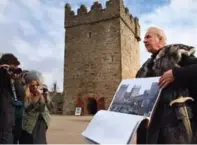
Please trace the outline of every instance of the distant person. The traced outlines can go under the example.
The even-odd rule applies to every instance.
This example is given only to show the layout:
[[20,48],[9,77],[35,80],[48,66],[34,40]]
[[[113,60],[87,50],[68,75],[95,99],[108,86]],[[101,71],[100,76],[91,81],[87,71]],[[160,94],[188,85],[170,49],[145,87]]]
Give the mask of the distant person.
[[29,71],[25,77],[26,86],[25,89],[26,93],[25,100],[25,108],[23,120],[23,129],[22,136],[20,142],[20,144],[47,144],[46,133],[50,123],[50,112],[49,114],[50,100],[48,90],[43,84],[41,81],[41,77],[40,76],[39,77],[37,72],[35,72]]
[[[159,83],[159,87],[164,89],[163,90],[150,126],[147,130],[146,134],[143,130],[138,131],[137,139],[138,143],[157,144],[184,144],[197,143],[195,140],[196,136],[196,132],[197,112],[197,108],[196,101],[192,102],[188,101],[170,106],[171,101],[178,101],[175,99],[180,99],[181,96],[186,97],[192,97],[195,101],[197,98],[197,58],[194,56],[195,48],[187,45],[179,44],[166,45],[166,36],[163,30],[156,27],[150,27],[147,31],[144,38],[144,43],[146,48],[148,52],[152,54],[150,58],[145,62],[139,70],[136,75],[137,78],[144,77],[152,77],[161,76]],[[181,112],[180,108],[183,104],[187,106],[187,110]],[[189,116],[185,119],[184,116]],[[147,138],[144,136],[147,135]]]

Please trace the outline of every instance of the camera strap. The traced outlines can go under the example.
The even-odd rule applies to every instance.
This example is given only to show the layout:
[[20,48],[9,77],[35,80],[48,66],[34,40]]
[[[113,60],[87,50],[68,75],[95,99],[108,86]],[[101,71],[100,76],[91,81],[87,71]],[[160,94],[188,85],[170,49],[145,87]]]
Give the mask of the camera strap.
[[14,84],[14,80],[12,79],[10,80],[12,92],[13,93],[13,97],[14,101],[18,101],[18,99],[16,95],[16,92]]

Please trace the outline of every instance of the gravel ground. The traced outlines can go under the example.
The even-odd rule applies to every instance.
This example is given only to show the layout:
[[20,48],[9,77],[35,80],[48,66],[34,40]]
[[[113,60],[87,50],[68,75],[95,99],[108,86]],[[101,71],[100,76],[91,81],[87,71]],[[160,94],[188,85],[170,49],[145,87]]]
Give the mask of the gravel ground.
[[81,134],[83,131],[85,129],[92,118],[92,116],[57,116],[53,115],[51,124],[47,132],[47,140],[49,144],[85,144],[83,137],[82,138]]
[[[85,129],[92,118],[92,116],[59,116],[53,115],[52,117],[52,121],[47,133],[47,138],[48,144],[87,144],[84,140],[81,134],[83,131]],[[134,142],[131,144],[135,144],[135,140]]]

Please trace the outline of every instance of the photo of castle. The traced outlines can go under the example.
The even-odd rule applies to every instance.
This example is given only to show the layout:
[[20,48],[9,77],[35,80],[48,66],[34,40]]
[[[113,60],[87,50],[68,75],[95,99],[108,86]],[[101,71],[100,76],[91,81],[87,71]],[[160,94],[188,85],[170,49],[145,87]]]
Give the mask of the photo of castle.
[[111,111],[119,112],[124,113],[139,115],[146,116],[150,116],[152,110],[157,99],[159,91],[158,82],[156,81],[150,81],[150,79],[143,79],[145,80],[140,79],[138,82],[134,80],[131,80],[130,83],[122,83],[115,94],[114,98],[109,109]]

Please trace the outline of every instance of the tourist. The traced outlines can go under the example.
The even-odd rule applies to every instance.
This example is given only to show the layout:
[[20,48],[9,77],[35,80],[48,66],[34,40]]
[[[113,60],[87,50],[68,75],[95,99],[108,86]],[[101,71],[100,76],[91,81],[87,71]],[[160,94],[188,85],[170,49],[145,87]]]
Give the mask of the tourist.
[[22,144],[47,144],[46,133],[47,130],[50,122],[50,117],[49,108],[50,100],[47,88],[43,85],[41,77],[42,78],[36,71],[31,71],[26,73],[25,80],[26,85],[25,88],[26,93],[25,100],[25,108],[23,120],[23,129],[22,136],[20,142]]
[[12,134],[14,122],[14,113],[15,109],[13,105],[13,102],[17,101],[17,96],[15,89],[15,80],[18,78],[19,74],[23,71],[17,67],[21,64],[15,55],[8,53],[6,53],[2,55],[0,59],[0,144],[13,144],[13,134]]

